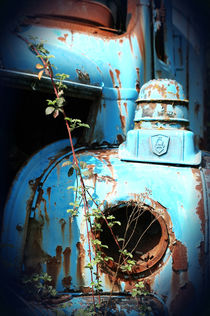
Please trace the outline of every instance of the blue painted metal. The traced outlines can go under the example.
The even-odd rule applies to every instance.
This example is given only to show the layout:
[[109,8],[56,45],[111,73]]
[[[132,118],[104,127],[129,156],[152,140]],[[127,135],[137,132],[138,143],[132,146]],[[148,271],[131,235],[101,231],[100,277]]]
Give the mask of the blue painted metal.
[[[68,93],[75,95],[75,89],[72,89],[72,82],[75,85],[86,84],[92,88],[91,96],[97,98],[96,87],[101,88],[102,92],[102,97],[90,111],[90,117],[96,118],[86,136],[85,142],[93,143],[96,142],[101,143],[105,141],[118,144],[119,140],[125,139],[127,131],[132,128],[135,108],[135,101],[138,95],[136,85],[142,85],[145,81],[151,79],[151,66],[150,59],[151,57],[149,8],[147,4],[138,5],[131,2],[128,9],[132,17],[130,24],[126,33],[119,36],[115,34],[89,28],[77,29],[73,31],[67,28],[63,29],[41,25],[33,25],[21,26],[19,34],[31,42],[31,36],[37,37],[41,40],[46,40],[45,46],[56,58],[52,61],[57,68],[57,72],[62,73],[66,73],[70,75],[68,87]],[[5,77],[5,68],[13,77],[14,72],[18,72],[19,80],[27,73],[30,77],[37,73],[35,66],[38,61],[35,55],[27,48],[27,44],[14,33],[8,32],[5,35],[5,43],[4,47],[1,51],[1,57],[4,68],[1,72],[1,77]],[[87,92],[84,86],[84,93],[79,87],[76,91],[78,97],[83,97]],[[16,47],[16,54],[11,54],[11,47]],[[32,84],[27,78],[25,85]],[[112,123],[110,126],[110,117],[112,117]],[[36,88],[39,89],[39,81]]]
[[[72,23],[66,24],[59,23],[57,27],[55,23],[48,26],[47,22],[36,20],[28,21],[26,26],[18,26],[20,35],[30,40],[30,36],[37,37],[41,40],[46,40],[46,48],[56,57],[53,61],[59,72],[69,73],[69,92],[78,97],[87,96],[86,91],[81,84],[89,86],[91,98],[98,96],[95,86],[103,90],[101,99],[91,110],[91,116],[96,118],[94,126],[87,135],[85,141],[91,143],[95,142],[102,143],[106,141],[112,143],[119,143],[119,139],[125,140],[127,131],[133,128],[132,124],[135,108],[135,103],[138,93],[135,89],[152,78],[170,78],[175,79],[182,84],[189,100],[190,129],[195,133],[197,145],[203,138],[203,103],[204,99],[203,88],[202,55],[201,42],[193,28],[193,22],[194,16],[190,11],[186,13],[177,2],[173,7],[170,1],[162,1],[161,7],[155,7],[155,3],[151,6],[152,12],[152,22],[150,11],[150,1],[136,1],[128,0],[128,15],[131,16],[125,33],[120,35],[96,28],[76,26]],[[23,77],[22,85],[31,85],[31,80],[25,80],[25,73],[32,77],[38,73],[35,67],[37,59],[33,53],[27,49],[27,45],[15,34],[7,30],[4,35],[4,44],[0,51],[2,67],[0,74],[2,78],[8,77],[4,70],[11,72],[11,79],[17,72],[19,80]],[[159,40],[160,25],[162,29],[163,41]],[[164,51],[163,57],[158,55],[158,47]],[[113,122],[110,127],[108,111],[111,115]],[[38,90],[45,80],[43,80],[36,85]],[[153,23],[153,32],[149,32],[151,23]],[[101,109],[96,114],[96,107]],[[193,80],[195,72],[197,80]],[[16,48],[14,55],[12,47]]]
[[134,120],[136,125],[134,130],[128,132],[126,142],[120,145],[119,152],[120,158],[124,160],[152,162],[174,164],[197,165],[201,164],[201,151],[196,148],[194,141],[194,133],[188,130],[188,102],[185,98],[182,86],[175,81],[164,79],[152,80],[147,83],[141,88],[139,96],[137,100],[137,107]]
[[[84,177],[86,185],[91,187],[91,195],[99,201],[102,212],[115,212],[117,216],[127,208],[139,205],[156,219],[160,235],[158,242],[142,255],[136,252],[138,262],[133,279],[129,280],[127,275],[122,275],[117,278],[113,288],[115,295],[129,294],[136,281],[141,280],[147,285],[152,295],[157,296],[170,315],[179,314],[188,296],[191,310],[195,309],[208,285],[209,273],[208,269],[209,235],[209,215],[208,186],[209,166],[201,167],[201,153],[194,145],[194,133],[188,130],[188,110],[192,118],[192,97],[198,91],[199,100],[203,100],[200,91],[192,82],[188,96],[190,100],[189,108],[181,85],[175,81],[161,80],[150,81],[144,85],[152,76],[153,69],[156,78],[161,77],[160,72],[168,77],[174,78],[180,77],[180,82],[185,84],[186,62],[182,70],[182,75],[177,75],[178,61],[173,59],[172,40],[171,34],[176,29],[171,20],[171,4],[167,6],[166,24],[168,28],[168,37],[165,41],[168,58],[167,62],[161,61],[156,52],[152,53],[150,25],[149,1],[128,1],[129,11],[132,17],[126,33],[121,35],[112,35],[93,29],[65,29],[43,25],[34,25],[22,26],[20,34],[27,39],[32,35],[47,40],[46,47],[56,57],[55,62],[59,73],[68,73],[71,79],[66,82],[70,94],[93,99],[90,116],[93,121],[91,128],[84,138],[84,142],[89,144],[107,142],[113,144],[121,143],[127,137],[126,141],[118,148],[100,146],[96,148],[86,147],[77,149],[78,161],[85,161],[91,174]],[[75,173],[68,177],[69,166],[65,163],[72,159],[68,141],[60,141],[41,150],[27,162],[15,179],[5,208],[1,244],[1,258],[9,275],[13,278],[19,278],[21,273],[48,272],[51,276],[58,292],[78,293],[82,295],[90,292],[91,275],[85,267],[89,261],[85,218],[82,204],[78,210],[78,215],[74,221],[66,210],[75,199],[75,192],[67,187],[78,185]],[[34,79],[37,59],[22,40],[14,34],[7,34],[5,44],[1,52],[4,68],[0,70],[0,75],[5,78],[18,78],[25,85]],[[106,269],[100,271],[103,292],[112,292],[115,271],[112,263],[108,261]],[[79,304],[86,304],[85,297],[72,298],[73,305],[63,312],[71,313]],[[195,125],[202,120],[200,115],[191,124],[192,130],[201,136],[203,127]],[[49,78],[43,78],[43,88],[46,89]],[[11,43],[16,47],[15,57],[11,52]],[[139,86],[143,86],[137,101],[137,108],[135,103],[139,90]],[[94,249],[91,245],[91,256],[94,257]],[[126,310],[126,316],[134,313]],[[153,57],[154,70],[150,62]],[[111,239],[110,248],[114,252]],[[189,61],[191,67],[196,63]],[[195,54],[191,47],[190,54]]]
[[[161,257],[154,274],[148,276],[140,274],[139,278],[151,286],[151,291],[162,297],[167,297],[166,304],[169,311],[180,291],[180,284],[175,280],[178,276],[184,280],[186,287],[192,286],[194,290],[201,289],[204,276],[200,264],[201,249],[199,245],[208,243],[203,232],[203,220],[199,215],[198,211],[202,198],[202,192],[197,191],[201,182],[201,177],[199,169],[186,168],[154,164],[126,162],[119,159],[117,149],[101,149],[94,150],[82,150],[77,153],[79,161],[85,161],[92,170],[92,175],[85,178],[86,185],[93,187],[92,192],[93,197],[100,200],[103,212],[122,203],[141,202],[149,206],[157,218],[161,217],[166,224],[168,237],[167,252]],[[66,146],[65,142],[45,149],[33,158],[20,174],[12,189],[12,195],[6,208],[5,229],[3,233],[3,240],[13,244],[9,246],[7,244],[2,250],[2,256],[13,265],[8,265],[10,272],[16,275],[21,272],[21,261],[25,271],[46,271],[52,275],[58,291],[89,291],[90,279],[89,270],[84,268],[88,262],[87,233],[85,227],[85,219],[82,205],[79,209],[79,216],[72,222],[67,211],[70,202],[74,202],[74,192],[66,187],[76,185],[75,176],[67,177],[69,167],[64,163],[71,158],[70,152],[58,154],[61,148]],[[101,271],[101,276],[104,292],[111,291],[111,281],[114,272],[110,268],[108,272]],[[114,290],[120,293],[129,291],[129,280],[118,278]],[[53,164],[46,165],[47,157],[55,157],[51,153],[57,147],[58,158],[53,160]],[[32,198],[30,193],[32,182],[37,184]],[[25,225],[23,230],[16,229],[25,219]],[[45,170],[42,174],[38,168],[35,161],[39,161],[40,169]],[[198,290],[196,301],[200,299],[200,294]],[[21,210],[28,210],[28,217]],[[26,209],[26,205],[30,205],[30,209]],[[151,258],[151,269],[153,263]],[[23,249],[22,254],[19,249]],[[25,245],[26,232],[27,236]]]
[[[189,101],[189,123],[190,128],[195,134],[195,140],[197,144],[202,143],[204,135],[203,122],[202,124],[204,113],[204,92],[205,80],[203,74],[204,65],[203,52],[203,42],[204,38],[200,29],[194,27],[197,22],[197,12],[188,5],[186,9],[186,3],[179,1],[173,2],[165,0],[158,2],[160,6],[153,6],[153,41],[154,63],[154,78],[169,78],[177,80],[183,87],[186,94],[186,97]],[[162,56],[158,56],[158,46],[162,52]],[[161,35],[164,43],[161,44]]]

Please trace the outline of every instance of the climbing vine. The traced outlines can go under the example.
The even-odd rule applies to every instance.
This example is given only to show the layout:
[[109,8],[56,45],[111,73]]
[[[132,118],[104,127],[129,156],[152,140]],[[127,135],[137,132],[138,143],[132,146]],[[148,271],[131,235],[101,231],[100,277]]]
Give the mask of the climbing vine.
[[[54,94],[54,99],[47,99],[47,106],[45,110],[45,115],[51,115],[55,118],[62,114],[65,123],[72,152],[73,161],[65,161],[62,166],[69,166],[68,176],[72,176],[75,172],[76,186],[69,186],[67,190],[73,190],[74,194],[74,201],[70,202],[70,206],[67,210],[72,220],[78,215],[79,209],[83,209],[86,227],[89,261],[86,266],[90,273],[92,296],[92,303],[86,309],[78,311],[75,315],[106,315],[108,309],[109,299],[106,304],[100,300],[100,294],[102,291],[102,282],[100,276],[99,269],[104,267],[106,263],[114,261],[112,257],[106,254],[107,245],[102,243],[100,239],[100,235],[103,230],[102,223],[106,224],[115,243],[119,252],[119,255],[112,283],[112,289],[110,293],[110,299],[119,273],[125,274],[129,277],[131,275],[136,264],[133,253],[137,245],[132,250],[128,251],[127,247],[133,233],[128,237],[129,226],[134,223],[134,227],[136,227],[138,220],[142,213],[143,201],[137,206],[129,216],[124,236],[119,237],[115,235],[113,228],[117,226],[121,226],[121,222],[115,218],[114,214],[107,214],[103,212],[100,203],[91,194],[91,188],[85,184],[85,178],[91,175],[88,169],[86,162],[78,160],[74,147],[72,139],[72,131],[78,128],[89,128],[88,124],[84,123],[79,119],[75,119],[66,116],[65,109],[65,88],[66,90],[65,80],[69,78],[69,75],[62,73],[54,73],[55,65],[51,62],[55,57],[44,47],[44,41],[39,41],[38,38],[31,37],[30,41],[17,34],[21,39],[25,41],[37,58],[36,68],[38,72],[38,79],[41,80],[44,74],[50,79]],[[34,282],[33,287],[39,293],[48,291],[50,295],[55,295],[55,290],[49,285],[43,284],[43,278],[50,282],[50,276],[45,275],[41,276],[36,275],[24,283],[28,285]],[[137,279],[132,291],[131,296],[136,297],[149,294],[146,290],[143,282]],[[145,232],[143,232],[136,244],[138,244]],[[147,309],[147,315],[151,311]],[[142,315],[144,314],[141,306]]]

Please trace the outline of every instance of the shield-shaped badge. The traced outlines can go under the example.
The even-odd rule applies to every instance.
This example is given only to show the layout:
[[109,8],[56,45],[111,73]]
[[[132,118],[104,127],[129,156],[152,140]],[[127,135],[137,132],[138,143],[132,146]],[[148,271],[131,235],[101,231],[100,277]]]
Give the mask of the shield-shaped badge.
[[151,136],[151,140],[152,148],[153,153],[159,156],[160,156],[166,153],[168,149],[169,139],[169,137],[167,136],[158,134],[158,135]]

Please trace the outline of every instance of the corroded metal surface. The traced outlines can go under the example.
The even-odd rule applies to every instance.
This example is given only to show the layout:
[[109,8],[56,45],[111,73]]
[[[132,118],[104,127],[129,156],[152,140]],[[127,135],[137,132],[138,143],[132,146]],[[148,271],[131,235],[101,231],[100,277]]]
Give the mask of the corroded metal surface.
[[[100,147],[96,149],[84,148],[78,149],[78,157],[80,161],[85,161],[90,172],[85,178],[85,183],[91,187],[92,198],[100,200],[102,212],[113,212],[120,219],[139,205],[143,214],[138,222],[138,228],[131,226],[133,234],[129,242],[130,251],[137,240],[141,239],[141,243],[136,247],[135,256],[137,262],[130,273],[121,272],[116,276],[116,268],[119,257],[111,239],[101,233],[98,237],[108,243],[109,249],[102,254],[113,255],[114,261],[101,266],[100,272],[103,293],[110,292],[127,295],[132,291],[137,281],[142,281],[161,310],[168,311],[169,315],[185,315],[196,308],[209,284],[209,254],[209,167],[201,167],[201,154],[199,150],[194,150],[194,134],[188,130],[189,116],[192,129],[196,130],[197,136],[202,136],[201,109],[202,97],[198,83],[191,83],[189,88],[189,61],[191,71],[195,63],[190,61],[188,55],[180,75],[177,74],[177,63],[173,56],[171,41],[165,42],[169,48],[161,56],[157,42],[160,23],[167,23],[167,35],[174,31],[178,32],[168,19],[170,11],[170,3],[165,17],[158,15],[165,10],[163,6],[152,13],[149,1],[139,1],[129,0],[127,11],[128,23],[126,31],[120,34],[119,30],[110,29],[113,23],[110,11],[102,5],[98,5],[105,14],[91,14],[87,19],[79,9],[79,2],[69,0],[68,5],[75,4],[75,16],[68,19],[54,16],[57,3],[52,6],[51,16],[44,15],[27,17],[19,30],[19,34],[27,39],[31,35],[47,40],[46,47],[56,57],[55,64],[60,72],[70,73],[70,79],[67,83],[69,93],[79,98],[89,98],[93,100],[89,114],[91,128],[83,140],[86,143],[121,143],[125,140],[127,131],[134,127],[133,120],[136,108],[135,129],[127,134],[127,141],[132,141],[122,156],[120,150]],[[78,215],[73,221],[67,212],[69,204],[75,200],[74,190],[66,190],[70,186],[76,186],[75,174],[68,176],[67,160],[73,160],[66,141],[61,141],[40,151],[27,163],[16,177],[5,208],[1,245],[1,259],[10,277],[18,278],[22,272],[28,274],[46,272],[52,277],[52,284],[59,292],[78,293],[81,297],[73,299],[69,310],[86,305],[91,299],[86,300],[81,296],[91,293],[91,280],[89,272],[85,267],[89,261],[89,253],[83,208],[79,207]],[[1,49],[3,68],[0,76],[5,79],[12,78],[25,86],[34,81],[37,59],[16,34],[8,32],[5,36],[5,44]],[[166,73],[171,77],[179,77],[185,85],[191,106],[188,108],[181,85],[170,80],[150,82],[140,91],[144,83],[153,77],[161,77]],[[128,302],[121,300],[126,316],[133,310]],[[91,1],[81,1],[87,9],[94,5]],[[126,225],[117,230],[122,237],[125,232]],[[151,17],[155,20],[153,34],[150,29]],[[146,227],[147,233],[142,239],[140,231]],[[43,78],[45,91],[49,82],[48,78]],[[135,101],[139,93],[141,97],[136,107]],[[11,47],[16,47],[16,54],[11,53]],[[94,247],[91,245],[91,254],[94,258]],[[190,56],[194,56],[194,51],[190,47]],[[148,137],[143,137],[146,142],[140,142],[142,135]],[[196,92],[199,102],[194,102]],[[144,159],[138,155],[142,150]]]
[[99,25],[104,27],[113,28],[113,18],[111,10],[107,6],[95,1],[81,0],[78,6],[78,1],[72,0],[68,1],[64,0],[61,1],[54,1],[51,3],[47,1],[44,3],[40,1],[28,3],[23,9],[23,14],[27,16],[32,16],[37,18],[42,17],[46,18],[53,17],[56,21],[56,18],[62,21],[62,17],[65,20],[69,20],[78,21],[95,25]]
[[[147,210],[157,218],[158,225],[155,230],[150,232],[150,238],[160,232],[161,236],[157,238],[150,251],[142,254],[139,247],[136,254],[139,260],[131,275],[121,274],[115,279],[115,267],[109,264],[101,268],[100,274],[103,282],[103,292],[110,291],[114,284],[114,291],[120,293],[129,293],[137,280],[142,280],[151,292],[161,297],[172,315],[177,306],[188,300],[192,303],[190,299],[192,294],[198,299],[200,294],[195,290],[202,287],[206,273],[202,258],[205,258],[202,245],[208,243],[203,230],[204,222],[202,207],[203,199],[200,170],[195,168],[167,167],[159,165],[139,164],[119,161],[117,149],[100,150],[78,151],[78,159],[87,163],[92,172],[85,180],[86,184],[93,187],[92,195],[102,201],[102,211],[114,210],[115,214],[120,211],[119,205],[134,205],[141,202],[146,206]],[[53,277],[53,283],[59,291],[76,291],[87,293],[91,291],[89,274],[85,266],[88,262],[87,235],[86,235],[84,214],[81,207],[78,217],[72,221],[67,212],[69,202],[74,201],[73,193],[66,187],[75,183],[75,176],[68,177],[68,168],[64,162],[72,157],[67,153],[52,165],[42,176],[38,178],[33,202],[28,203],[33,206],[27,229],[27,236],[24,248],[24,269],[26,273],[46,271]],[[17,216],[14,220],[15,227],[20,222]],[[21,187],[18,185],[17,190],[21,196]],[[17,209],[19,205],[15,204],[13,208]],[[29,164],[33,165],[33,158]],[[22,236],[23,232],[17,231]]]
[[131,161],[140,161],[160,163],[192,165],[199,165],[201,162],[201,153],[195,143],[195,136],[193,132],[189,131],[188,102],[185,98],[182,86],[174,80],[164,79],[154,79],[143,85],[140,90],[139,97],[137,100],[137,106],[134,119],[135,125],[134,130],[128,131],[126,142],[120,145],[119,151],[121,159]]
[[[149,9],[148,5],[139,5],[135,0],[128,1],[127,12],[130,18],[125,34],[118,34],[117,30],[102,28],[97,25],[85,24],[83,19],[77,21],[63,17],[59,10],[72,5],[76,7],[75,11],[83,14],[81,8],[85,2],[85,7],[91,6],[110,12],[106,7],[99,3],[89,1],[65,1],[58,10],[56,8],[60,2],[50,6],[47,16],[45,11],[39,17],[35,17],[38,6],[18,29],[21,36],[30,40],[31,35],[47,41],[45,47],[56,57],[53,62],[57,68],[56,72],[69,74],[71,78],[67,79],[68,93],[78,98],[82,97],[96,99],[90,108],[91,128],[87,133],[85,142],[91,143],[107,141],[111,143],[119,143],[125,140],[126,133],[132,126],[136,100],[138,93],[138,87],[142,85],[146,79],[151,77],[150,56]],[[10,32],[6,35],[5,46],[2,52],[4,63],[1,77],[8,84],[18,82],[27,87],[34,81],[35,67],[37,59],[18,35]],[[43,75],[42,82],[37,82],[36,89],[47,89],[50,83]],[[10,45],[17,47],[15,56],[8,54]],[[100,19],[100,15],[91,10],[92,14],[87,17],[91,18]],[[57,10],[56,18],[54,15],[53,10]],[[112,125],[109,121],[110,116],[112,117]],[[102,13],[101,19],[106,18]],[[64,12],[68,17],[68,10]],[[45,10],[42,2],[41,7]],[[148,41],[144,42],[146,37]]]

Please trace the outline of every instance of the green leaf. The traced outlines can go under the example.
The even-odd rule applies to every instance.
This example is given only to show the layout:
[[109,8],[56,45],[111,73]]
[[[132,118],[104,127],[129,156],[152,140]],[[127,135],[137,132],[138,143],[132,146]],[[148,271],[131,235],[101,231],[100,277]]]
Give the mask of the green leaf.
[[131,293],[132,297],[138,296],[137,295],[138,293],[136,289],[133,289]]
[[109,220],[115,219],[115,216],[111,215],[110,215],[106,218]]
[[92,263],[89,263],[84,267],[92,270],[93,268],[93,267]]
[[119,224],[117,225],[121,226],[121,222],[117,221],[114,221],[113,224]]
[[69,205],[71,205],[75,207],[79,207],[79,204],[76,202],[70,202]]
[[80,165],[81,169],[83,169],[87,168],[87,163],[83,161],[80,161]]
[[90,126],[88,124],[82,123],[81,122],[80,127],[90,128]]
[[74,191],[77,191],[77,187],[73,186],[69,186],[68,185],[67,190],[71,190],[70,189]]
[[68,166],[72,164],[72,162],[70,161],[65,161],[64,163],[63,161],[62,167]]
[[76,171],[80,171],[79,167],[75,164],[72,166]]
[[52,100],[47,99],[46,102],[47,100],[48,105],[55,105],[57,101],[56,100],[58,99]]
[[123,238],[118,238],[118,240],[117,238],[118,242],[126,240]]
[[102,248],[110,248],[106,245],[101,245]]
[[72,119],[68,117],[66,117],[63,119],[70,121],[68,122],[72,122]]
[[94,173],[90,170],[85,170],[87,171],[83,171],[82,175],[83,173],[83,176],[87,177],[91,177],[93,174]]
[[94,239],[96,240],[93,240],[93,244],[96,245],[101,245],[101,241],[98,240],[98,239]]
[[64,80],[70,77],[69,76],[68,74],[61,73],[63,74],[60,73],[55,74],[56,77],[61,80]]
[[45,114],[48,115],[52,114],[54,112],[55,108],[51,106],[47,107],[45,110]]
[[58,107],[63,107],[65,100],[63,97],[58,98],[56,99],[56,103]]

